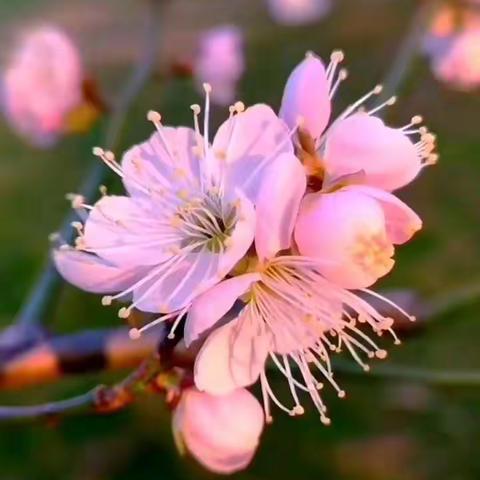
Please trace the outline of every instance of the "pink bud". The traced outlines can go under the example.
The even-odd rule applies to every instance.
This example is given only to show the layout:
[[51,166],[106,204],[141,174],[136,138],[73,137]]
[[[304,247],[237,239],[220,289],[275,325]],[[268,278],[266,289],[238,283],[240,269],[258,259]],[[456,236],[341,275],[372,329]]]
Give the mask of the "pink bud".
[[83,71],[78,51],[69,38],[61,31],[53,27],[44,27],[27,33],[19,47],[14,53],[8,66],[3,73],[2,84],[2,108],[7,119],[15,130],[33,144],[42,147],[51,146],[62,133],[68,113],[82,101]]
[[243,35],[241,30],[235,26],[227,25],[214,28],[204,33],[200,40],[200,47],[194,68],[196,82],[200,90],[203,94],[203,85],[205,82],[211,85],[211,98],[213,102],[222,105],[227,105],[235,100],[237,85],[245,69],[245,64],[243,48]]
[[307,129],[313,138],[318,138],[322,133],[326,127],[329,121],[331,112],[331,102],[329,96],[329,83],[324,65],[318,57],[308,52],[306,57],[293,71],[287,81],[284,92],[280,112],[280,117],[287,123],[290,128],[294,128],[301,122],[303,128]]
[[432,68],[435,76],[442,81],[448,84],[453,88],[466,91],[474,89],[480,86],[480,27],[470,28],[459,34],[452,41],[450,47],[434,56],[432,62]]
[[320,262],[319,270],[327,279],[345,288],[366,288],[390,271],[394,263],[392,257],[394,248],[387,234],[385,218],[381,205],[374,199],[355,190],[355,186],[350,188],[325,194],[321,193],[310,194],[306,196],[301,206],[295,232],[295,239],[302,255],[321,258],[325,262]]
[[313,23],[328,14],[332,5],[330,0],[268,0],[268,5],[273,19],[280,24],[291,26]]
[[204,466],[211,471],[222,474],[230,474],[246,468],[251,461],[257,448],[264,425],[264,415],[261,406],[252,394],[243,388],[222,396],[215,396],[201,392],[194,388],[189,388],[182,393],[181,399],[174,413],[173,422],[173,429],[178,445],[181,449],[185,448]]

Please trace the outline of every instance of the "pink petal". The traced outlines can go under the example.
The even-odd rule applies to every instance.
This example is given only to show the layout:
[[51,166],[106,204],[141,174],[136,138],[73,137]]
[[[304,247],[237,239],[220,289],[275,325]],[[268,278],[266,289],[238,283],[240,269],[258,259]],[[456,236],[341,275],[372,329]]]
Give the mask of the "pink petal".
[[194,148],[200,140],[193,130],[185,127],[174,128],[170,127],[161,127],[163,139],[158,132],[153,133],[148,140],[132,147],[124,155],[122,161],[122,168],[124,172],[124,182],[126,190],[133,196],[143,196],[142,187],[155,191],[160,191],[166,188],[173,190],[180,190],[191,185],[198,185],[199,171],[199,158],[194,152]]
[[269,168],[272,175],[265,176],[261,185],[257,202],[257,218],[261,220],[257,222],[255,237],[256,252],[261,260],[272,257],[279,251],[290,247],[294,227],[300,203],[306,189],[306,178],[304,169],[295,155],[283,154],[277,158]]
[[105,196],[96,203],[85,224],[84,241],[87,250],[92,250],[107,261],[120,265],[130,266],[135,265],[154,265],[172,256],[165,247],[162,236],[159,232],[164,231],[164,226],[160,226],[159,219],[155,218],[150,211],[142,207],[141,203],[133,198],[120,196]]
[[197,356],[194,369],[194,377],[197,388],[215,395],[220,395],[228,393],[239,387],[247,386],[255,383],[260,373],[264,368],[264,364],[268,354],[270,339],[264,335],[259,335],[258,328],[254,320],[247,318],[242,318],[242,313],[238,318],[215,330],[208,337]]
[[331,112],[331,102],[329,96],[329,86],[324,65],[319,57],[309,53],[304,60],[296,67],[290,75],[286,84],[282,100],[280,112],[280,116],[287,123],[290,128],[294,128],[297,124],[300,117],[304,120],[303,126],[308,130],[312,137],[317,138],[323,133],[329,121]]
[[322,259],[318,269],[327,279],[344,288],[365,288],[390,271],[394,263],[391,257],[394,253],[392,244],[387,235],[384,214],[380,204],[355,186],[328,194],[318,193],[307,195],[302,203],[295,231],[295,239],[301,254]]
[[391,191],[399,188],[411,182],[419,173],[422,165],[421,158],[411,140],[402,131],[386,126],[380,118],[363,113],[357,113],[337,123],[331,130],[327,137],[324,159],[329,178],[333,178],[361,171],[365,172],[365,184]]
[[240,188],[251,200],[255,201],[264,168],[270,162],[266,161],[262,164],[262,160],[269,159],[271,160],[282,153],[293,153],[293,146],[289,138],[289,132],[283,121],[279,119],[269,106],[261,104],[257,104],[234,116],[221,125],[214,139],[212,147],[213,154],[224,162],[226,166],[226,190]]
[[191,388],[184,391],[179,404],[174,413],[174,429],[192,455],[209,470],[219,473],[228,474],[245,468],[250,462],[258,445],[260,436],[264,426],[264,417],[262,408],[254,396],[244,389],[237,389],[226,395],[214,396]]
[[403,202],[393,195],[379,189],[366,186],[357,186],[348,188],[355,188],[356,191],[361,192],[377,200],[383,209],[386,222],[387,233],[390,239],[393,244],[403,244],[410,240],[414,234],[422,228],[422,220],[414,211]]
[[121,291],[129,287],[140,279],[145,273],[145,269],[131,268],[121,268],[109,263],[94,255],[82,252],[72,249],[65,250],[61,249],[53,250],[53,260],[58,271],[68,282],[83,290],[95,293],[113,293]]
[[195,299],[189,311],[185,326],[184,335],[185,342],[188,346],[203,333],[210,328],[227,313],[238,299],[250,288],[251,284],[257,281],[262,277],[257,273],[250,273],[228,279],[220,283]]

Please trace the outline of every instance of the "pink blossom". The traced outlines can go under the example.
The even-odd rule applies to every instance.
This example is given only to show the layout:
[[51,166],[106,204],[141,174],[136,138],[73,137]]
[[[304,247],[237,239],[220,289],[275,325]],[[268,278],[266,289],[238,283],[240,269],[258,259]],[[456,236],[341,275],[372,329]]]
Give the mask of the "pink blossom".
[[480,87],[480,27],[467,29],[455,36],[448,48],[432,58],[432,69],[434,74],[438,79],[454,88],[467,91]]
[[245,69],[245,64],[243,48],[243,35],[241,30],[237,27],[229,25],[225,25],[211,29],[203,34],[200,40],[200,45],[199,50],[194,67],[195,79],[198,87],[202,88],[203,83],[207,82],[212,85],[212,102],[223,106],[227,105],[235,100],[237,85]]
[[2,77],[2,108],[9,123],[20,135],[36,146],[49,147],[57,140],[64,130],[67,115],[82,101],[83,70],[79,53],[69,37],[56,27],[43,27],[31,31],[26,34],[12,56],[8,65],[4,69]]
[[332,0],[267,0],[270,13],[274,20],[280,24],[291,26],[313,23],[321,19],[330,12],[332,5]]
[[240,103],[231,108],[229,118],[219,129],[210,146],[209,131],[210,85],[205,85],[206,95],[203,136],[199,129],[200,106],[192,105],[195,129],[164,127],[158,112],[149,112],[149,118],[158,130],[146,141],[133,147],[125,153],[121,164],[116,162],[113,153],[97,148],[93,151],[123,179],[128,196],[105,195],[93,206],[87,205],[82,197],[73,196],[73,204],[84,223],[74,223],[79,233],[74,248],[65,245],[53,255],[58,268],[68,281],[86,290],[101,293],[119,293],[103,297],[103,304],[108,305],[114,300],[132,299],[132,304],[119,310],[120,318],[127,318],[134,308],[163,315],[140,330],[132,329],[132,336],[137,336],[145,329],[167,319],[177,317],[171,333],[179,323],[195,297],[220,281],[245,254],[253,242],[256,223],[254,204],[259,194],[259,184],[267,177],[275,173],[272,167],[279,159],[294,155],[290,135],[283,122],[265,105],[256,105],[246,109]]
[[[367,111],[360,110],[367,101],[382,91],[381,86],[377,86],[349,107],[334,122],[330,121],[331,102],[341,83],[348,76],[345,69],[338,70],[338,66],[343,60],[343,52],[336,51],[331,56],[331,63],[325,68],[321,60],[311,53],[297,66],[288,79],[283,96],[280,116],[290,125],[303,121],[302,126],[313,139],[319,166],[329,183],[343,176],[363,172],[363,183],[390,191],[397,189],[412,181],[425,166],[436,162],[437,156],[433,153],[435,138],[425,127],[417,127],[423,120],[416,115],[409,124],[399,128],[388,127],[374,114],[384,107],[395,102],[394,96],[380,105]],[[411,138],[415,136],[420,138],[415,143]]]
[[429,56],[433,73],[437,79],[455,89],[467,91],[477,88],[480,84],[480,62],[479,58],[480,52],[479,42],[480,36],[480,16],[473,4],[471,10],[468,5],[459,6],[443,5],[435,16],[428,32],[425,36],[423,42],[423,51]]
[[[224,394],[260,381],[267,421],[272,419],[270,401],[291,415],[301,414],[303,410],[298,393],[304,391],[309,394],[320,415],[322,422],[328,424],[327,410],[319,391],[323,380],[332,386],[342,398],[346,394],[335,381],[330,358],[330,351],[339,352],[343,348],[348,350],[356,361],[367,371],[369,367],[360,356],[384,358],[387,353],[359,329],[359,323],[370,326],[378,336],[385,331],[393,335],[391,319],[383,317],[364,300],[327,279],[322,272],[325,266],[338,261],[338,255],[330,261],[328,250],[324,257],[299,255],[292,252],[292,234],[300,203],[305,191],[306,183],[305,172],[297,158],[284,158],[282,162],[278,160],[276,182],[269,182],[266,177],[260,189],[262,193],[257,200],[257,210],[264,226],[257,229],[255,243],[258,259],[250,262],[245,273],[225,280],[196,298],[192,303],[185,326],[185,342],[189,344],[208,335],[196,358],[194,373],[197,388],[212,394]],[[288,381],[294,406],[287,406],[275,394],[267,378],[265,363],[270,358]],[[369,215],[381,227],[382,211]],[[321,229],[324,236],[330,235],[330,231]],[[339,235],[333,232],[332,241]],[[367,289],[366,294],[377,295]]]
[[183,391],[180,401],[174,413],[173,420],[173,429],[177,444],[181,450],[185,449],[204,466],[211,471],[221,474],[230,474],[245,469],[250,463],[258,446],[260,437],[264,426],[264,415],[260,405],[253,395],[244,389],[238,389],[222,396],[215,396],[200,392],[194,388],[190,388]]
[[373,187],[363,186],[350,186],[328,193],[313,193],[306,196],[302,202],[295,231],[295,239],[300,252],[311,257],[327,258],[331,261],[317,267],[325,278],[345,288],[355,289],[369,287],[392,269],[394,262],[393,258],[395,244],[405,243],[422,225],[420,218],[406,205],[391,194]]

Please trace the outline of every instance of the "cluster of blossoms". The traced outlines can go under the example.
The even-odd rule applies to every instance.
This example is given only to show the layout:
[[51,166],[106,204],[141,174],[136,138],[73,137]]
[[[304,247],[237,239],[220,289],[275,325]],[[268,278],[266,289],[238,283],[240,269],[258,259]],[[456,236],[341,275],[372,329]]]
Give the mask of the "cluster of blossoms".
[[432,22],[429,33],[424,38],[423,50],[430,57],[432,70],[435,76],[441,81],[455,89],[467,91],[480,87],[480,2],[476,0],[471,0],[471,4],[453,5],[446,4],[441,7]]
[[18,134],[34,146],[43,148],[52,147],[64,133],[85,130],[98,115],[102,107],[92,83],[86,77],[79,52],[73,42],[62,30],[52,26],[43,26],[26,32],[2,72],[0,83],[1,94],[0,99],[0,107],[8,123]]
[[[336,51],[327,67],[310,52],[291,74],[286,85],[279,114],[263,103],[246,108],[240,101],[229,107],[229,116],[212,138],[209,126],[211,86],[205,83],[205,105],[192,105],[193,127],[165,127],[158,112],[147,113],[156,130],[149,139],[129,149],[119,163],[112,152],[96,147],[93,152],[122,178],[128,196],[104,195],[92,206],[79,195],[70,197],[81,221],[73,223],[78,232],[74,247],[64,244],[53,253],[58,270],[68,281],[85,290],[103,294],[102,303],[123,302],[117,315],[127,320],[135,309],[155,314],[156,319],[141,327],[131,327],[132,340],[159,323],[170,322],[170,336],[176,336],[183,324],[183,342],[197,352],[193,372],[194,384],[182,393],[174,418],[178,440],[209,469],[226,473],[244,468],[251,460],[264,424],[272,419],[272,404],[292,416],[303,414],[300,396],[306,391],[318,411],[321,423],[331,423],[320,389],[329,384],[341,398],[346,394],[335,381],[331,356],[345,350],[367,372],[369,358],[385,358],[387,354],[371,336],[391,335],[397,344],[392,319],[380,315],[365,298],[379,296],[368,288],[392,269],[395,246],[407,242],[423,225],[418,215],[391,192],[411,182],[425,166],[435,163],[434,138],[417,115],[402,128],[388,127],[375,113],[394,102],[393,97],[369,110],[365,105],[382,91],[378,85],[332,121],[332,100],[347,72],[339,67],[344,55]],[[285,376],[292,399],[282,400],[274,391],[267,374],[267,360]],[[245,388],[259,381],[264,409]]]

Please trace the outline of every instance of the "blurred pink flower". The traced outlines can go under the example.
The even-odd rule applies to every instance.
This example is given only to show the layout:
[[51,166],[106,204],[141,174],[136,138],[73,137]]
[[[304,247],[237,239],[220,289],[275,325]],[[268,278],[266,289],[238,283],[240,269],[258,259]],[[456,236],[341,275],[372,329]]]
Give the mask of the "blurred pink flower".
[[439,54],[433,56],[431,63],[433,73],[438,79],[456,89],[468,91],[480,87],[480,25],[479,28],[465,30],[455,36],[448,48]]
[[[195,130],[186,127],[174,128],[163,126],[158,112],[149,112],[149,118],[158,130],[149,140],[133,147],[125,153],[121,164],[117,163],[112,153],[96,148],[93,152],[121,177],[130,196],[105,195],[93,206],[86,205],[82,197],[74,196],[72,204],[86,224],[74,223],[79,235],[74,249],[65,245],[53,254],[58,270],[68,281],[86,290],[101,293],[120,292],[113,296],[105,296],[101,302],[109,304],[116,299],[124,300],[132,297],[133,302],[119,311],[119,317],[127,318],[133,308],[163,314],[146,328],[173,317],[177,317],[171,333],[185,315],[194,297],[219,282],[246,253],[253,241],[256,221],[254,208],[260,183],[273,172],[270,164],[288,154],[293,155],[291,135],[283,123],[267,105],[256,105],[244,110],[242,103],[232,107],[230,117],[219,129],[211,146],[209,140],[210,85],[205,85],[206,94],[203,137],[199,130],[200,105],[193,105]],[[132,336],[138,336],[142,331],[132,328]]]
[[437,13],[423,42],[423,50],[430,57],[432,70],[436,78],[453,88],[468,91],[477,88],[480,84],[480,15],[475,6],[461,5],[456,6],[444,5]]
[[[331,122],[332,100],[341,82],[348,76],[345,69],[338,70],[338,66],[343,60],[343,52],[336,51],[332,54],[330,63],[326,69],[320,58],[310,53],[294,70],[287,81],[279,114],[289,126],[302,122],[302,126],[313,139],[317,156],[324,175],[329,184],[344,176],[362,173],[360,182],[390,191],[400,188],[414,179],[423,167],[436,162],[437,156],[433,153],[435,137],[424,127],[416,127],[423,120],[416,115],[409,124],[401,128],[393,128],[386,126],[382,120],[373,115],[382,108],[395,102],[395,97],[368,111],[361,110],[366,101],[381,92],[381,86],[376,87],[346,109],[338,118]],[[416,143],[411,140],[413,136],[421,137]]]
[[267,0],[269,9],[272,17],[277,22],[284,25],[293,26],[312,23],[322,18],[330,12],[332,5],[332,0]]
[[[270,401],[291,415],[301,414],[303,410],[298,395],[299,391],[308,391],[323,423],[328,424],[327,409],[318,391],[322,384],[317,378],[318,373],[344,397],[345,393],[336,383],[329,357],[330,351],[339,352],[344,346],[364,369],[369,370],[359,354],[366,354],[368,358],[385,358],[386,352],[358,328],[358,323],[368,324],[378,336],[386,331],[391,333],[398,343],[392,328],[393,321],[381,315],[361,298],[326,279],[322,273],[323,266],[338,261],[338,255],[331,261],[327,252],[323,258],[284,253],[292,247],[291,240],[299,205],[306,189],[306,178],[304,170],[298,159],[285,156],[276,162],[276,177],[273,183],[264,178],[257,203],[257,216],[263,220],[257,227],[255,243],[259,261],[250,265],[244,274],[225,280],[195,299],[188,314],[185,326],[184,338],[187,345],[208,335],[196,358],[194,375],[197,388],[212,394],[224,394],[252,384],[260,378],[266,418],[271,421]],[[267,378],[265,363],[269,357],[288,380],[294,405],[289,407],[282,403],[272,390]],[[235,314],[226,320],[224,316],[233,307]],[[333,242],[340,232],[332,232]],[[363,290],[367,294],[379,297],[369,290]],[[322,230],[324,235],[331,235],[330,230]],[[371,219],[378,224],[377,218],[370,214]],[[233,306],[241,299],[241,307]],[[406,313],[398,310],[411,319]]]
[[8,65],[4,69],[1,82],[2,94],[2,108],[8,121],[17,132],[35,146],[42,147],[49,147],[57,140],[64,130],[67,115],[82,101],[83,70],[79,53],[69,37],[56,27],[42,27],[29,32],[24,36],[20,45],[14,52]]
[[174,412],[173,419],[173,430],[177,444],[181,451],[186,450],[204,466],[211,471],[221,474],[230,474],[245,469],[250,463],[258,446],[260,437],[264,426],[264,416],[261,406],[252,394],[244,389],[239,389],[222,396],[214,396],[206,393],[200,392],[194,388],[190,388],[183,391],[180,401]]
[[406,205],[390,193],[368,186],[353,185],[327,193],[320,192],[309,194],[303,200],[295,230],[295,238],[299,251],[304,255],[321,258],[328,258],[329,262],[317,267],[325,278],[345,288],[355,289],[369,287],[393,268],[394,245],[407,242],[422,225],[421,219]]
[[194,73],[197,86],[201,89],[204,82],[209,82],[212,86],[212,102],[222,106],[226,106],[235,100],[237,85],[245,69],[245,63],[242,31],[237,27],[229,25],[225,25],[211,29],[203,34],[200,39],[200,45],[194,66]]

